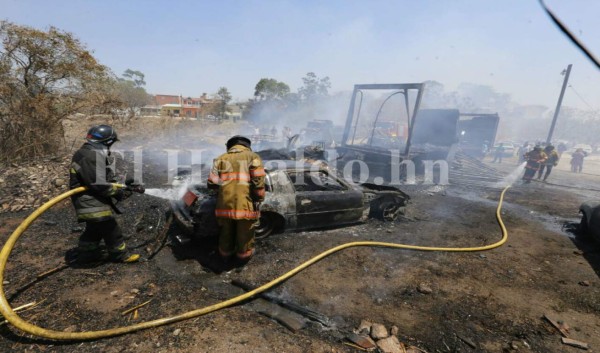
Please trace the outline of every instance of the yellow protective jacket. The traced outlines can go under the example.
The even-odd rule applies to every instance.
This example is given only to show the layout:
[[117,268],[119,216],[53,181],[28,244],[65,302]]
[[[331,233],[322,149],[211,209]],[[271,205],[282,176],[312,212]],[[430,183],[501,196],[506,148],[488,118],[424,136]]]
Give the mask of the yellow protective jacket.
[[526,168],[530,169],[539,170],[540,167],[542,163],[544,163],[547,159],[547,155],[542,151],[538,151],[534,150],[525,154],[526,162],[527,160]]
[[218,195],[215,213],[217,218],[241,219],[253,220],[259,218],[259,213],[253,204],[264,201],[265,191],[265,171],[260,157],[249,148],[241,145],[235,145],[224,154],[215,159],[207,183],[208,187],[212,189],[218,189]]
[[555,149],[554,149],[550,151],[544,151],[547,156],[547,160],[543,164],[556,166],[558,163],[560,157]]

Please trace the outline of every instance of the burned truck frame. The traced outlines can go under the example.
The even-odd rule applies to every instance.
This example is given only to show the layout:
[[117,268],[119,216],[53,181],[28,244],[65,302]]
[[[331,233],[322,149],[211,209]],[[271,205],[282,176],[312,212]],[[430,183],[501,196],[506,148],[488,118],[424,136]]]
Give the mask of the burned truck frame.
[[[423,171],[423,160],[446,160],[452,156],[453,149],[458,143],[457,128],[459,113],[457,109],[433,109],[419,110],[424,88],[423,83],[405,83],[403,84],[361,84],[355,85],[348,113],[341,146],[336,149],[338,156],[337,170],[344,170],[349,163],[353,163],[351,172],[353,180],[363,182],[367,181],[390,182],[397,177],[401,180],[407,176],[406,164],[401,162],[408,160],[413,162],[417,173]],[[368,174],[362,169],[361,164],[368,166]]]
[[499,117],[497,113],[491,114],[461,113],[458,124],[458,128],[460,132],[460,141],[459,146],[462,152],[473,157],[482,158],[494,146],[499,122]]

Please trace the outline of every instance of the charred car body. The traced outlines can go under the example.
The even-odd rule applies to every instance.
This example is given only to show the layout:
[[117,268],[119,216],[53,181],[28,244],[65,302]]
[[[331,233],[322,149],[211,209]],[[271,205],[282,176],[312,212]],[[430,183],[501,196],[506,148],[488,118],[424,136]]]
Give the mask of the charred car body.
[[[325,168],[317,168],[313,165],[291,161],[279,161],[265,161],[266,177],[266,194],[264,202],[261,204],[259,225],[256,230],[257,237],[264,237],[276,231],[313,229],[335,227],[358,223],[369,217],[377,217],[387,220],[395,220],[403,211],[410,197],[394,187],[365,184],[358,186],[347,182]],[[174,202],[173,207],[175,218],[187,233],[196,237],[217,236],[218,228],[214,212],[216,204],[216,192],[208,189],[204,183],[189,187],[182,199]]]
[[600,202],[585,202],[580,207],[580,212],[582,215],[581,223],[580,224],[579,229],[582,233],[590,236],[600,243]]

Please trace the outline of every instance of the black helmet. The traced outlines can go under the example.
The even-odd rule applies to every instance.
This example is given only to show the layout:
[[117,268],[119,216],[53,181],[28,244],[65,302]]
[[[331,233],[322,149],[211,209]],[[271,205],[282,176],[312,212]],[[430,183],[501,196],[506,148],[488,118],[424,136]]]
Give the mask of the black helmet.
[[249,148],[251,147],[251,140],[246,137],[238,135],[232,137],[227,141],[226,146],[228,150],[232,147],[236,145],[241,145],[245,146]]
[[86,136],[86,140],[90,142],[102,143],[107,146],[111,146],[114,142],[118,141],[117,133],[112,126],[106,125],[97,125],[90,128]]

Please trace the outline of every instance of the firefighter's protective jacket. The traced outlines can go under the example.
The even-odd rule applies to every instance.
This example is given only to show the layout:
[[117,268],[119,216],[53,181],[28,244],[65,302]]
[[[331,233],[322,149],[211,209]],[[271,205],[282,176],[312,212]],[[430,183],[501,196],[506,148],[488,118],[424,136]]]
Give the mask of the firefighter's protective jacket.
[[550,151],[545,151],[546,156],[547,154],[547,160],[543,164],[556,166],[558,163],[560,157],[559,156],[555,148]]
[[241,219],[245,219],[249,220],[258,219],[260,213],[255,208],[254,203],[261,202],[264,200],[265,192],[265,171],[260,157],[249,148],[241,145],[235,145],[224,154],[215,159],[207,183],[209,188],[214,189],[219,189],[215,213],[217,218]]
[[525,167],[529,169],[539,170],[541,164],[545,162],[547,158],[547,155],[542,151],[532,150],[534,151],[526,152],[525,156],[527,163]]
[[117,196],[121,190],[118,189],[110,183],[115,182],[115,176],[110,164],[108,148],[101,144],[87,142],[75,153],[72,159],[70,171],[70,188],[73,189],[82,186],[89,188],[86,192],[77,194],[72,197],[72,201],[76,210],[78,221],[102,221],[107,220],[113,217],[114,202],[113,198]]

